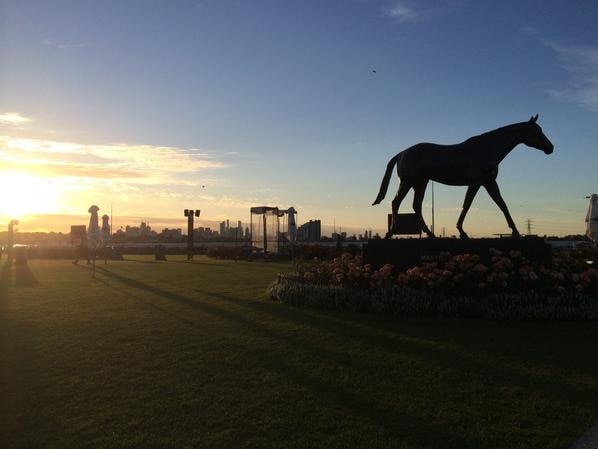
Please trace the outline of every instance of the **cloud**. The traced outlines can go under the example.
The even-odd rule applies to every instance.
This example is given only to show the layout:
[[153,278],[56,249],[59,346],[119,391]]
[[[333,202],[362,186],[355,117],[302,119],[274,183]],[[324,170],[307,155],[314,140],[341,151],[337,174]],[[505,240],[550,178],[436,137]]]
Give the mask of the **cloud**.
[[554,88],[549,90],[549,94],[554,98],[560,100],[570,101],[581,105],[587,109],[594,112],[598,112],[598,47],[576,45],[563,45],[550,42],[543,43],[555,52],[561,66],[569,75],[566,86],[559,88]]
[[83,179],[105,179],[121,183],[133,183],[139,185],[185,185],[192,186],[205,184],[205,178],[200,177],[199,173],[208,170],[225,168],[226,165],[203,152],[174,147],[145,145],[119,144],[84,144],[36,139],[24,139],[7,136],[0,136],[0,161],[4,170],[27,170],[51,177],[73,177]]
[[60,49],[71,49],[82,48],[86,46],[85,44],[81,43],[57,43],[48,39],[44,39],[42,42],[44,46],[52,47]]
[[395,0],[387,4],[382,10],[383,16],[395,23],[417,22],[433,18],[437,16],[454,10],[460,8],[461,2],[456,0],[449,2],[445,0],[433,0],[425,2],[417,2],[413,0]]
[[388,17],[393,20],[397,22],[405,22],[412,21],[416,20],[419,16],[418,12],[412,7],[407,5],[404,1],[398,1],[393,4],[386,7],[383,12]]
[[27,123],[32,122],[32,119],[24,116],[17,112],[6,112],[1,114],[0,115],[0,125],[19,125]]

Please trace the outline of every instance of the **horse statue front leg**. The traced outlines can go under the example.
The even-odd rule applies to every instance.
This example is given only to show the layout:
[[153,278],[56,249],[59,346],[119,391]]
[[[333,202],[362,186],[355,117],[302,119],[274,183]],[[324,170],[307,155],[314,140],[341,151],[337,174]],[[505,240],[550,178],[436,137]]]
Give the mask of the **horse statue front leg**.
[[460,234],[460,238],[464,239],[468,239],[469,237],[464,231],[462,226],[466,215],[471,206],[472,202],[480,187],[479,183],[469,186],[465,197],[461,213],[456,226]]
[[495,180],[494,180],[484,185],[484,186],[490,196],[499,207],[503,213],[509,226],[512,231],[512,237],[518,238],[520,235],[504,201],[502,197],[498,186]]

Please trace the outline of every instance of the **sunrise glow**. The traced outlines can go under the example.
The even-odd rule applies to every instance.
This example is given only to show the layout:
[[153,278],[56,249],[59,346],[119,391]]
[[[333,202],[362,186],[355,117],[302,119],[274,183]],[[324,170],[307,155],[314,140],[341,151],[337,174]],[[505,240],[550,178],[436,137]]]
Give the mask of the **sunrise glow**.
[[22,219],[31,214],[48,213],[55,213],[58,206],[59,194],[59,188],[54,181],[39,177],[32,174],[19,172],[4,172],[0,178],[0,190],[2,194],[0,198],[0,216],[6,219],[11,219],[13,218]]

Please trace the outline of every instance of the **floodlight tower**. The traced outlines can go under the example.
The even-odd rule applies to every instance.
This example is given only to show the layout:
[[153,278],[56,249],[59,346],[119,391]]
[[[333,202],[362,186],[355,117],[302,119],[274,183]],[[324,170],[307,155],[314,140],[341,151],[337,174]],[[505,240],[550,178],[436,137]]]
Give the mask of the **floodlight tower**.
[[193,222],[195,217],[200,217],[200,210],[184,209],[184,214],[188,219],[188,224],[187,247],[187,260],[193,260],[194,236],[194,231],[193,233],[194,226]]

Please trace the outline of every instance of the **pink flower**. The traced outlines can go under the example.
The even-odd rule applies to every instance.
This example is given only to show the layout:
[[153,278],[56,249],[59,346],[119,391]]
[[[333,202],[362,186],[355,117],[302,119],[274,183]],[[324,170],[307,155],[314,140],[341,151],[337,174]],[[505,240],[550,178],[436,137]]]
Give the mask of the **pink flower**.
[[488,268],[484,265],[480,263],[478,263],[473,267],[474,271],[479,272],[484,272],[488,270]]
[[411,276],[416,276],[420,274],[421,272],[420,268],[417,266],[407,270],[407,274]]

